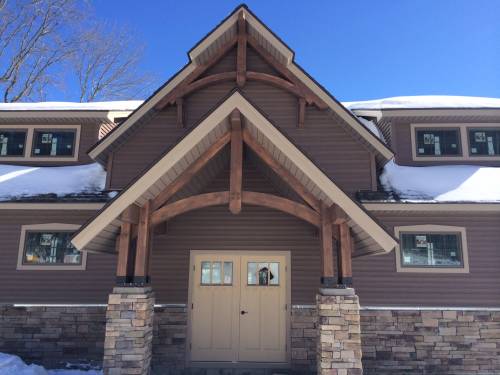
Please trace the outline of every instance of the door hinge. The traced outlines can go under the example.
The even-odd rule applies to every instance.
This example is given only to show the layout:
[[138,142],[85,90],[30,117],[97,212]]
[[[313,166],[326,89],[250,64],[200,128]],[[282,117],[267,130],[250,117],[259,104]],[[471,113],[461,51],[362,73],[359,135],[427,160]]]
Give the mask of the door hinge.
[[289,310],[288,309],[288,305],[286,303],[285,305],[285,311]]
[[195,265],[193,265],[193,271],[195,271]]
[[194,309],[194,303],[191,304],[191,309]]
[[190,352],[192,349],[192,345],[193,344],[189,343],[189,348]]

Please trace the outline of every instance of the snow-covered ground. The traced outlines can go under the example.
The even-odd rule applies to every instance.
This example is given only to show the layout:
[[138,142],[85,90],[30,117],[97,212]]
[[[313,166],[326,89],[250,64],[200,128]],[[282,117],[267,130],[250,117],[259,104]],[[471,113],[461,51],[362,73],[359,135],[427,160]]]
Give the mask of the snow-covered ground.
[[416,167],[400,166],[391,161],[386,165],[379,181],[387,191],[393,191],[404,201],[417,201],[428,200],[440,202],[500,202],[500,168],[462,165],[455,165]]
[[134,110],[144,102],[140,100],[129,100],[127,101],[117,101],[95,102],[80,103],[78,102],[44,102],[22,103],[0,103],[0,111],[18,111],[41,110],[90,110],[113,111],[125,111]]
[[25,363],[17,356],[4,353],[0,353],[0,375],[102,375],[102,371],[98,370],[89,370],[89,371],[65,369],[47,370],[43,367],[34,364],[28,365]]
[[57,167],[33,167],[10,165],[0,165],[0,199],[7,199],[15,197],[21,197],[34,196],[44,194],[54,194],[61,196],[72,194],[99,192],[103,190],[105,184],[106,174],[102,167],[96,163],[86,165]]
[[351,110],[360,109],[370,109],[374,110],[389,109],[409,109],[432,108],[500,108],[500,98],[475,97],[463,96],[429,95],[423,95],[421,96],[405,96],[385,98],[372,100],[363,101],[341,102],[344,106]]

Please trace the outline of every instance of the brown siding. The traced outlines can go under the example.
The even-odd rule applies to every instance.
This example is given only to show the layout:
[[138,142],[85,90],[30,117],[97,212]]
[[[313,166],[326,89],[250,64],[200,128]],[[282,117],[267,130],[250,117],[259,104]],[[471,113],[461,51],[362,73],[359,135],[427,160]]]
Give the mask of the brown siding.
[[16,270],[21,229],[22,225],[50,223],[82,224],[92,216],[95,215],[95,211],[69,211],[49,210],[45,211],[15,210],[2,210],[0,217],[0,236],[1,240],[0,253],[0,303],[105,303],[113,285],[115,272],[115,257],[111,255],[99,254],[88,254],[86,271],[60,271]]
[[[250,81],[244,87],[243,92],[271,121],[301,149],[341,187],[352,194],[358,190],[371,188],[370,160],[370,152],[343,129],[345,125],[339,117],[328,111],[320,111],[313,107],[307,107],[305,129],[297,129],[298,101],[296,97],[278,88],[259,82]],[[209,113],[236,86],[232,81],[211,86],[196,91],[184,99],[186,129],[176,128],[175,107],[170,107],[139,128],[114,154],[111,187],[122,188],[152,162],[158,158],[183,135]],[[249,69],[271,73],[274,71],[253,51],[249,49]],[[233,70],[231,53],[223,58],[212,70],[216,72]]]
[[427,224],[461,226],[465,226],[468,243],[470,274],[397,273],[395,255],[394,251],[387,255],[376,256],[355,260],[353,264],[353,271],[355,286],[363,305],[424,306],[479,306],[484,307],[493,306],[500,307],[500,254],[498,246],[500,242],[500,218],[499,214],[421,213],[377,213],[376,217],[392,231],[394,226]]
[[86,164],[94,161],[87,155],[87,150],[98,141],[99,131],[102,122],[98,120],[84,119],[41,119],[39,118],[35,120],[25,120],[21,121],[12,119],[0,119],[0,124],[10,125],[21,128],[24,125],[81,125],[81,130],[78,161],[59,161],[53,162],[47,161],[39,162],[30,160],[30,161],[3,162],[0,157],[0,163],[8,164],[29,165],[37,166],[40,165],[48,166],[59,165],[65,165]]
[[[414,161],[412,157],[411,128],[411,123],[425,124],[426,123],[432,124],[447,123],[459,124],[464,123],[496,123],[500,124],[500,118],[493,119],[491,118],[477,118],[468,120],[464,119],[458,119],[455,117],[436,117],[430,118],[422,117],[418,117],[413,119],[405,118],[396,118],[391,121],[391,130],[392,148],[395,153],[395,159],[398,164],[403,165],[413,165],[417,166],[434,165],[442,165],[465,164],[473,165],[500,166],[500,161],[496,161],[480,160],[436,161]],[[469,146],[467,145],[461,145],[463,150]]]

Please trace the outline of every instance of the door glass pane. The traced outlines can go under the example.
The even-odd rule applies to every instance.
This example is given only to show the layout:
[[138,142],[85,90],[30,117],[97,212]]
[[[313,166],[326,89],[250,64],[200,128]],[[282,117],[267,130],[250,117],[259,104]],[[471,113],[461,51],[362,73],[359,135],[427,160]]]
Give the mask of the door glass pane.
[[258,266],[258,284],[261,285],[268,285],[269,281],[269,270],[268,263],[259,263]]
[[279,285],[279,263],[273,262],[274,263],[269,263],[270,272],[269,275],[269,284],[272,285]]
[[249,262],[248,265],[248,285],[257,285],[257,263],[253,262]]
[[212,265],[212,284],[221,284],[221,263],[219,262],[213,262]]
[[201,262],[201,284],[206,285],[210,285],[211,283],[211,262],[206,261],[202,261],[204,262]]
[[233,284],[232,283],[233,263],[231,262],[224,262],[224,284],[229,285]]

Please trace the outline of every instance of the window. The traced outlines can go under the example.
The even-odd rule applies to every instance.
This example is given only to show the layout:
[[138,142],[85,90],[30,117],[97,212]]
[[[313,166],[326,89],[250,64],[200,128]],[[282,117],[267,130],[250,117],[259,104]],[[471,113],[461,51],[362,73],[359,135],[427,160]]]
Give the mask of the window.
[[71,130],[62,130],[58,131],[44,130],[38,130],[37,128],[34,132],[32,156],[36,157],[41,156],[49,157],[60,156],[74,156],[75,138],[75,131]]
[[201,261],[201,285],[209,286],[210,285],[232,285],[233,271],[233,262],[227,261]]
[[420,226],[396,227],[396,233],[400,239],[399,249],[397,249],[397,265],[398,271],[403,272],[468,272],[467,245],[466,247],[465,229],[460,227],[456,227],[429,225],[418,225]]
[[270,286],[274,286],[279,285],[279,263],[275,262],[268,263],[266,262],[248,262],[247,267],[247,285]]
[[11,156],[16,157],[20,157],[24,156],[25,149],[26,135],[26,131],[10,130],[0,130],[0,157],[7,157]]
[[416,156],[457,156],[461,155],[460,140],[460,130],[456,128],[454,129],[416,129]]
[[85,269],[86,257],[86,253],[79,251],[71,244],[70,240],[73,233],[78,229],[79,225],[59,224],[42,224],[40,225],[28,225],[22,227],[18,263],[18,269]]
[[500,155],[500,129],[489,129],[468,129],[469,145],[469,151],[471,156],[496,156]]

